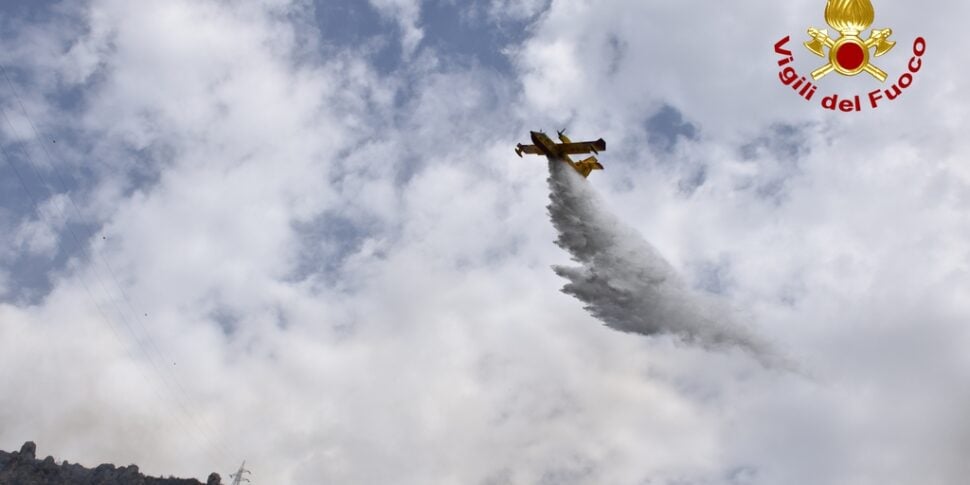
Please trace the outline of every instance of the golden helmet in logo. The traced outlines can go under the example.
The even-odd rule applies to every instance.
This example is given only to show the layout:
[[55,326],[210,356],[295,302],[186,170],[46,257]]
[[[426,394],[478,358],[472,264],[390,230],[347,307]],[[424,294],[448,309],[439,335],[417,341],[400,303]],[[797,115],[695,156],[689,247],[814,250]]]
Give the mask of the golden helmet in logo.
[[828,0],[825,9],[825,21],[841,35],[833,40],[825,29],[808,28],[808,35],[812,38],[803,44],[808,50],[821,57],[826,57],[824,49],[829,48],[828,58],[829,62],[811,73],[813,79],[817,80],[834,70],[842,75],[853,76],[864,71],[881,81],[886,81],[887,73],[870,63],[870,51],[874,48],[873,57],[879,57],[893,48],[896,42],[888,40],[893,31],[889,28],[871,30],[868,39],[863,40],[859,35],[873,23],[875,13],[870,0]]

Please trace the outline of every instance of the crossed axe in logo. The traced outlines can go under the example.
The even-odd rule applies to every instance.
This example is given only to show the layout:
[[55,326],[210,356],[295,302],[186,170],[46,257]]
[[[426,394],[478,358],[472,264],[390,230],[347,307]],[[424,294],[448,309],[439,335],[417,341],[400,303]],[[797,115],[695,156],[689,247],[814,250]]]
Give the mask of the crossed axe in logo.
[[826,29],[808,28],[808,34],[812,39],[803,43],[810,51],[821,57],[825,57],[824,48],[829,48],[829,63],[815,70],[811,74],[815,81],[834,70],[844,75],[851,76],[863,71],[867,72],[882,82],[886,81],[887,73],[870,63],[869,53],[870,49],[875,48],[874,57],[879,57],[894,48],[895,42],[888,40],[892,33],[890,28],[872,30],[868,39],[862,40],[857,33],[849,31],[843,31],[838,39],[831,39]]

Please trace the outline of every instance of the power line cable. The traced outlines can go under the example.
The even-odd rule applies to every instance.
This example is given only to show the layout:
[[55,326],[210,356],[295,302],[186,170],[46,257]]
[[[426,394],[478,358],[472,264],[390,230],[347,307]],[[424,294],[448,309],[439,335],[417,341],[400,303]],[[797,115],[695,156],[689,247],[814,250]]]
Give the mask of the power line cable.
[[[92,273],[106,296],[106,300],[112,305],[134,342],[141,350],[142,354],[156,370],[159,381],[169,389],[176,403],[187,416],[191,416],[189,410],[178,400],[170,386],[164,379],[158,364],[151,357],[125,316],[118,308],[106,286],[98,273],[94,270]],[[13,163],[9,153],[4,149],[4,154],[9,163],[15,170],[40,220],[47,219],[49,224],[53,226],[54,216],[48,211],[43,211],[38,200],[30,190],[25,179]],[[83,275],[79,271],[78,276],[92,301],[98,308],[106,322],[111,322],[106,313],[98,303],[90,286],[84,279]],[[40,182],[44,182],[28,152],[21,147],[23,152],[34,175]],[[80,239],[68,223],[64,225],[74,240],[76,250],[80,250],[81,246]],[[133,362],[139,361],[124,343],[120,333],[114,332],[119,341],[126,349]],[[15,133],[15,129],[9,119],[5,111],[0,106],[0,114]],[[212,438],[208,436],[199,428],[197,424],[193,423],[202,438],[207,442],[212,442]],[[165,399],[159,394],[157,388],[152,387],[160,402]],[[180,415],[174,415],[184,427],[185,423]],[[62,210],[58,217],[63,220],[67,220]],[[138,367],[143,377],[148,381],[148,376]],[[116,330],[111,325],[112,331]]]
[[[156,358],[162,361],[167,361],[147,329],[147,325],[141,321],[130,299],[124,290],[116,273],[98,248],[92,246],[93,253],[108,272],[122,298],[126,303],[130,313],[135,316],[134,321],[140,324],[142,333],[154,352],[154,356],[146,347],[121,309],[117,305],[108,288],[96,270],[92,273],[128,330],[136,344],[141,348],[143,354],[155,369],[163,384],[168,387],[177,404],[188,417],[192,416],[185,403],[178,399],[180,394],[173,389]],[[42,148],[65,196],[74,210],[79,221],[83,219],[83,214],[69,193],[66,182],[45,144],[41,143]],[[42,138],[25,107],[17,91],[4,66],[0,63],[0,69],[30,126],[37,140]],[[21,146],[24,155],[35,177],[41,184],[50,187],[49,181],[41,174],[36,163],[25,148]],[[228,457],[228,451],[220,440],[213,440],[193,419],[191,422],[203,438],[209,443],[217,446],[224,459]],[[65,226],[75,242],[77,251],[83,247],[79,238],[69,223],[65,222]],[[172,380],[187,401],[190,395],[173,373]],[[30,194],[26,181],[16,168],[5,151],[8,160],[17,172],[18,178],[26,191]],[[16,129],[4,111],[2,116],[16,136]],[[39,217],[44,217],[39,205],[31,194],[31,198]],[[214,431],[203,415],[197,416],[210,431]],[[61,220],[68,221],[61,210]],[[93,299],[93,295],[88,287],[89,296]]]
[[[78,280],[80,281],[88,297],[94,306],[98,313],[106,323],[113,336],[121,348],[125,350],[132,362],[137,362],[137,358],[132,352],[130,346],[125,343],[123,338],[117,328],[110,323],[110,319],[102,306],[95,297],[90,287],[83,277],[79,276]],[[0,151],[22,185],[34,210],[37,214],[39,219],[44,219],[44,212],[41,208],[39,203],[30,190],[22,174],[5,148],[0,143]],[[156,406],[164,400],[162,396],[155,387],[150,387],[157,397]],[[141,366],[135,365],[142,377],[147,382],[149,377]],[[159,429],[159,423],[155,422],[155,430]]]

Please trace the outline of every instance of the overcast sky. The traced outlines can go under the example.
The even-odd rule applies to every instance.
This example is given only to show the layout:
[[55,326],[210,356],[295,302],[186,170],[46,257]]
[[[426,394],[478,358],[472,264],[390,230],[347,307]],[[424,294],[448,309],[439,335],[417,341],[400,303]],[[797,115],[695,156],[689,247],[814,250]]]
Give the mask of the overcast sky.
[[[874,61],[891,79],[824,77],[811,103],[780,83],[773,44],[788,34],[798,73],[807,74],[823,62],[801,46],[807,27],[824,28],[824,0],[780,2],[513,0],[244,0],[1,1],[0,6],[0,147],[0,450],[36,440],[39,454],[86,464],[137,463],[147,474],[204,477],[213,470],[225,476],[245,458],[256,484],[350,483],[375,484],[927,485],[964,483],[970,472],[970,164],[968,60],[963,22],[970,12],[967,2],[876,2],[876,27],[892,27],[896,48]],[[551,266],[571,263],[549,219],[548,167],[542,158],[516,158],[512,148],[533,130],[561,128],[577,139],[606,138],[608,149],[588,181],[608,212],[643,236],[691,289],[721,302],[738,322],[775,347],[798,371],[768,368],[741,350],[698,347],[670,337],[618,333],[586,312]],[[817,106],[822,94],[863,94],[903,74],[917,35],[928,39],[922,68],[900,98],[863,113],[834,113]]]

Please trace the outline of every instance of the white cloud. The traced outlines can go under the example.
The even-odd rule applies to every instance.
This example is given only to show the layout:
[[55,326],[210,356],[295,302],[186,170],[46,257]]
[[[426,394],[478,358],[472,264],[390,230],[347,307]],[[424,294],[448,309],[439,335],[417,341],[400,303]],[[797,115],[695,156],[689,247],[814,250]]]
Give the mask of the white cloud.
[[[965,305],[956,301],[965,281],[966,252],[959,248],[970,222],[960,214],[968,185],[949,113],[953,79],[962,79],[948,60],[935,58],[935,71],[921,71],[920,86],[889,108],[852,117],[830,116],[809,105],[773,99],[777,81],[770,60],[772,41],[814,20],[800,17],[802,4],[754,13],[739,5],[724,15],[697,15],[699,4],[663,9],[643,5],[597,4],[595,9],[579,3],[556,3],[518,55],[525,82],[524,102],[546,120],[574,119],[574,132],[604,137],[622,151],[603,158],[608,170],[592,184],[604,188],[609,203],[680,269],[699,262],[729,262],[728,296],[760,326],[819,375],[820,387],[792,382],[765,384],[779,395],[801,387],[799,399],[832,410],[802,427],[794,401],[746,397],[728,408],[754,406],[772,413],[769,418],[756,412],[738,421],[736,432],[751,436],[756,449],[737,462],[761,463],[756,483],[797,483],[812,470],[813,483],[901,481],[915,484],[922,473],[944,483],[964,475],[966,468],[956,464],[952,450],[966,450],[966,430],[945,431],[938,425],[899,415],[894,403],[911,410],[931,408],[941,422],[959,422],[957,407],[937,408],[913,396],[926,395],[932,387],[954,388],[949,373],[966,374],[959,350],[935,339],[965,341],[966,335],[947,315],[965,315]],[[672,103],[701,128],[698,142],[680,144],[672,154],[657,155],[643,149],[642,121],[655,111],[658,100]],[[900,39],[898,51],[883,62],[903,66],[908,40],[918,34],[942,40],[952,35],[948,27],[916,21],[922,17],[896,11],[893,27]],[[781,147],[760,149],[748,158],[741,147],[761,138],[784,141],[768,123],[798,121],[792,125],[806,150],[790,155]],[[706,181],[689,196],[677,189],[686,167],[703,166]],[[890,465],[840,450],[880,449],[898,458]],[[764,45],[765,59],[731,52],[704,32],[730,40],[740,53]],[[792,452],[771,452],[780,440],[816,443]],[[887,361],[892,361],[928,378],[923,384],[899,375]],[[906,443],[905,435],[937,442],[928,449]],[[879,446],[884,426],[893,427],[894,445]],[[962,392],[944,392],[960,407],[968,402]],[[752,25],[777,25],[777,34],[746,27]],[[860,89],[847,80],[828,89]],[[692,26],[675,32],[663,26]],[[622,59],[617,70],[610,69],[614,58]],[[766,431],[778,425],[778,436]]]
[[[422,30],[417,2],[378,5],[399,20],[416,63],[386,78],[349,52],[309,63],[286,13],[305,13],[303,3],[102,2],[23,29],[4,58],[36,83],[22,83],[35,121],[91,143],[59,146],[70,167],[83,166],[94,180],[71,196],[100,230],[91,243],[91,256],[75,259],[56,277],[54,290],[36,307],[0,306],[0,445],[7,450],[34,439],[42,452],[89,464],[137,462],[148,473],[202,476],[247,461],[260,481],[278,483],[622,483],[659,482],[828,484],[843,483],[955,483],[966,475],[967,342],[967,180],[959,61],[936,53],[912,91],[886,111],[836,118],[793,102],[776,82],[771,46],[779,36],[822,21],[818,2],[737,7],[706,15],[698,2],[662,7],[631,2],[553,2],[518,51],[517,77],[439,64],[417,52]],[[609,209],[644,236],[693,285],[690,268],[711,264],[723,269],[722,296],[740,316],[810,370],[814,379],[766,371],[736,352],[711,353],[666,339],[636,337],[606,329],[565,294],[550,266],[567,262],[547,218],[546,161],[514,158],[510,148],[532,128],[555,129],[568,120],[575,137],[606,137],[605,170],[589,178]],[[699,132],[662,155],[650,149],[642,123],[664,103],[676,107]],[[920,23],[887,5],[876,7],[903,39],[925,27],[931,46],[953,45],[953,28]],[[806,147],[791,157],[774,123],[786,123]],[[69,110],[45,100],[62,89],[79,89],[81,102]],[[348,228],[326,238],[314,237],[333,214],[348,218]],[[705,180],[688,194],[678,182],[700,168]],[[313,248],[322,245],[340,261],[315,261]]]
[[396,22],[401,32],[401,43],[404,60],[408,60],[413,55],[424,36],[424,32],[420,25],[421,0],[369,0],[371,5],[384,17]]
[[488,8],[489,14],[492,18],[500,21],[505,19],[518,20],[523,20],[528,19],[542,12],[551,3],[547,0],[522,0],[518,1],[506,0],[491,0]]
[[[53,257],[57,250],[60,240],[59,233],[65,230],[66,224],[71,217],[68,197],[63,194],[58,194],[41,203],[37,208],[40,214],[32,213],[32,218],[21,222],[19,226],[14,230],[11,249],[16,248],[21,248],[29,254]],[[66,244],[75,244],[72,240]]]

